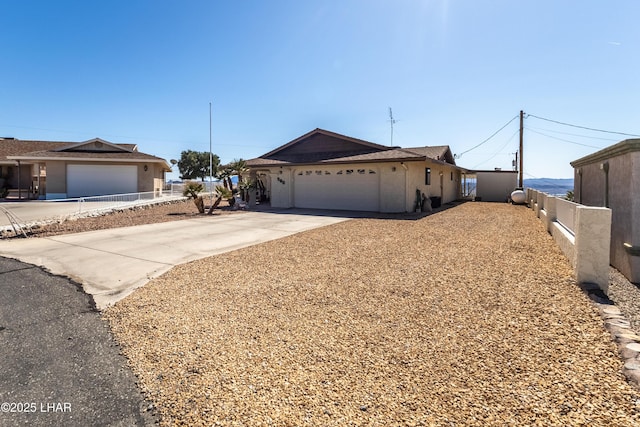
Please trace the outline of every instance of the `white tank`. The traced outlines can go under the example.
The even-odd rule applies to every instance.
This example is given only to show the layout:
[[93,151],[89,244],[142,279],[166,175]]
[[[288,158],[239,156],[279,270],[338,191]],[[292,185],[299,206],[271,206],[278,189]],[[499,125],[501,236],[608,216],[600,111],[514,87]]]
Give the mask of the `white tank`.
[[524,190],[520,189],[515,189],[511,194],[511,199],[514,204],[524,204],[526,199],[526,194]]

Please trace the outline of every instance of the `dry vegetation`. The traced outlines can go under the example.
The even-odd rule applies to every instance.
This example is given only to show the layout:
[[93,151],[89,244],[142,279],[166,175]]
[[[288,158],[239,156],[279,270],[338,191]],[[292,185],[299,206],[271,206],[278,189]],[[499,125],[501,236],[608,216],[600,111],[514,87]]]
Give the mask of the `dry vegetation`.
[[161,416],[163,425],[391,426],[396,425],[639,425],[639,391],[624,380],[621,359],[592,302],[575,286],[569,264],[534,215],[524,207],[501,204],[469,203],[417,220],[357,219],[179,266],[104,312],[143,388]]

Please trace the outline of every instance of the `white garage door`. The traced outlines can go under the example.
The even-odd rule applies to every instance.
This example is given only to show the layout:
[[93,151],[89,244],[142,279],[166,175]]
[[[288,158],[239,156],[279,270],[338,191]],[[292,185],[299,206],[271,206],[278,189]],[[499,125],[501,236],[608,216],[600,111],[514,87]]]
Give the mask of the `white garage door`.
[[67,197],[75,197],[129,193],[137,192],[137,166],[107,165],[67,165]]
[[311,168],[297,170],[294,175],[294,207],[307,208],[369,211],[379,211],[379,185],[378,172],[370,168],[358,168],[332,169]]

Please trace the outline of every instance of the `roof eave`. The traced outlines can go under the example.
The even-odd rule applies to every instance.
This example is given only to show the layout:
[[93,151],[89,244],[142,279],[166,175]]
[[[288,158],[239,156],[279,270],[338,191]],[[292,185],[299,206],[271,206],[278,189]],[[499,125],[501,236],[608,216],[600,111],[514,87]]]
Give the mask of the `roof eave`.
[[145,159],[141,158],[135,159],[102,158],[62,157],[39,157],[18,155],[16,156],[7,156],[7,160],[40,162],[43,161],[69,161],[92,162],[115,162],[138,163],[142,163],[146,162],[153,163],[161,163],[165,165],[166,169],[171,170],[170,166],[164,159],[158,158],[149,158]]
[[575,168],[601,161],[626,154],[631,152],[640,151],[640,139],[627,139],[586,156],[571,162],[570,165]]

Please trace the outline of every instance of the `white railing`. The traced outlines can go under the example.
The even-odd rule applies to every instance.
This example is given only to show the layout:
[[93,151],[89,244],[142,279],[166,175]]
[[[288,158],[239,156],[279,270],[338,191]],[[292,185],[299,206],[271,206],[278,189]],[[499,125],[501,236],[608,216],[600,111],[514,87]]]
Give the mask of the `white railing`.
[[[186,184],[184,183],[171,183],[166,191],[169,195],[182,195]],[[211,182],[205,181],[206,182],[198,181],[196,183],[202,184],[204,188],[202,192],[204,194],[215,192],[215,186],[222,185],[222,181],[215,181]]]
[[531,189],[527,189],[527,201],[529,206],[545,224],[548,231],[574,267],[576,280],[580,283],[596,283],[606,294],[608,290],[611,236],[611,210],[607,208],[586,206],[578,204]]
[[77,203],[77,209],[75,209],[75,214],[80,215],[101,212],[122,208],[155,203],[180,199],[184,197],[181,192],[175,194],[171,191],[155,192],[150,192],[128,193],[74,198],[45,200],[48,203]]

